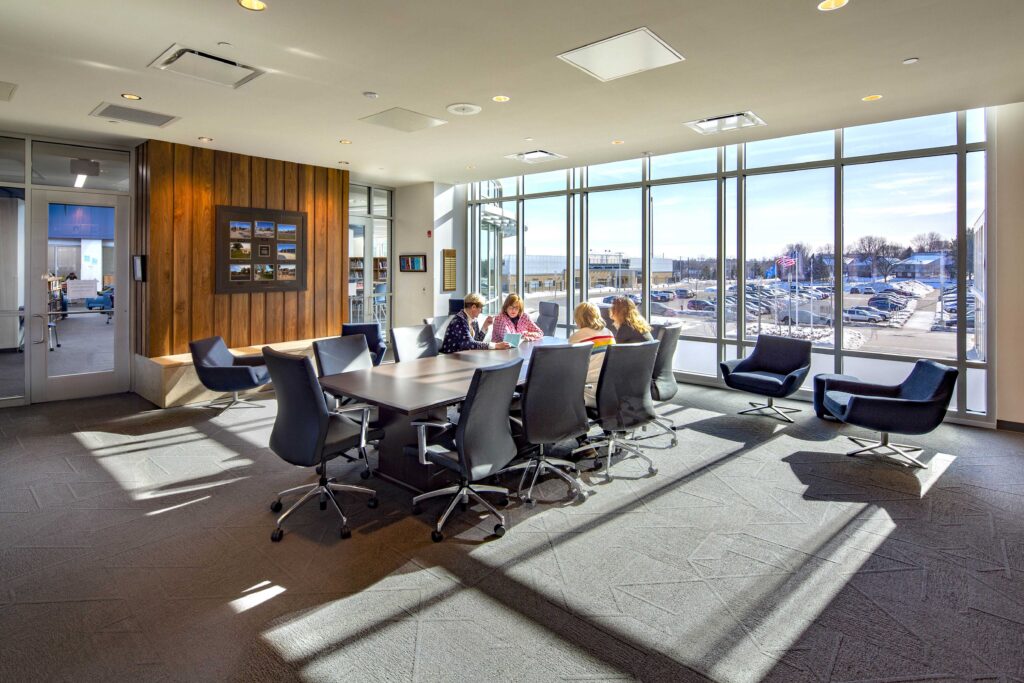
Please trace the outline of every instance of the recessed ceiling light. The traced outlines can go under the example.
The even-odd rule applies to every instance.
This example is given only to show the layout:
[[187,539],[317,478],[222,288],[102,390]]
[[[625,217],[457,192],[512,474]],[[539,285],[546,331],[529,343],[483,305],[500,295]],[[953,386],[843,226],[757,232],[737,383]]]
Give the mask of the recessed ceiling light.
[[624,144],[624,140],[614,140],[610,143],[614,145],[619,145]]
[[121,93],[121,97],[127,100],[136,101],[140,101],[144,98],[136,94],[130,93]]
[[883,95],[877,94],[872,94],[862,98],[862,101],[867,102],[872,102],[877,101],[883,98]]
[[497,95],[492,98],[492,100],[497,103],[504,103],[510,101],[510,97],[503,95]]
[[379,98],[379,94],[375,92],[371,91],[363,91],[363,96],[369,99],[375,99]]
[[447,106],[446,111],[453,114],[463,116],[469,116],[478,114],[482,111],[482,107],[469,103],[455,103]]
[[213,138],[205,136],[201,136],[197,139],[201,142],[207,143],[212,142],[213,142]]
[[915,57],[909,57],[911,58],[904,59],[901,64],[907,65],[911,65],[915,64],[919,62],[919,58]]
[[238,0],[238,4],[245,9],[253,11],[263,11],[267,7],[266,3],[261,0]]
[[475,166],[473,165],[467,165],[466,168],[467,170],[471,170],[475,169]]
[[342,139],[338,141],[341,144],[346,144],[344,145],[352,144],[352,141],[348,139]]
[[523,139],[526,141],[534,141],[534,138],[532,137],[527,137]]
[[817,6],[818,10],[823,11],[831,11],[840,9],[848,4],[848,0],[822,0]]

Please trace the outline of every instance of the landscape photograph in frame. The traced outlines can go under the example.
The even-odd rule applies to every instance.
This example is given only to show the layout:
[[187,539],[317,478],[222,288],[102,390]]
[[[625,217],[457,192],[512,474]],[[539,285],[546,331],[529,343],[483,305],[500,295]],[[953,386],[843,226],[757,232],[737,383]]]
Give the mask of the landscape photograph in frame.
[[255,238],[260,239],[274,239],[276,236],[275,222],[259,220],[255,222]]
[[312,254],[309,249],[308,214],[304,212],[236,206],[217,205],[215,211],[213,278],[214,292],[218,294],[282,292],[305,292],[311,285],[307,263],[312,267]]

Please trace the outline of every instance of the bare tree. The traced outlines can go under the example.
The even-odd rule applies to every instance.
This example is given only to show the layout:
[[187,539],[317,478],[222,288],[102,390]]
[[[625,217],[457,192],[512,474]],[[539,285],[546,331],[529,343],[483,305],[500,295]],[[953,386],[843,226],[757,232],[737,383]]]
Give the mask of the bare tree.
[[934,231],[926,233],[918,234],[911,239],[911,246],[915,252],[936,252],[943,251],[949,248],[950,244],[948,240],[944,239],[942,235]]
[[886,282],[901,255],[902,247],[890,241],[886,238],[877,236],[864,236],[854,243],[851,251],[864,260],[870,260],[872,271],[872,277],[882,277]]

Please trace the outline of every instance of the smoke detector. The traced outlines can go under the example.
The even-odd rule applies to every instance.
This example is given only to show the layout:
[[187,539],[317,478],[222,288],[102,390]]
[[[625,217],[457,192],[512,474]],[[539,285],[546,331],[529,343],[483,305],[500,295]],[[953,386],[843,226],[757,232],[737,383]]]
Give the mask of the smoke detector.
[[451,114],[463,116],[469,116],[478,114],[482,111],[482,107],[469,103],[455,103],[447,106],[446,109]]

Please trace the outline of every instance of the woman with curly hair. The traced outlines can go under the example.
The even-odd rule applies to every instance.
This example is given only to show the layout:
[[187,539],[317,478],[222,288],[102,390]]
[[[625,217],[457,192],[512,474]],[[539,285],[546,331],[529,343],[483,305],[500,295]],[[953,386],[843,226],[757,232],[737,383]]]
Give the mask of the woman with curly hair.
[[615,338],[617,343],[635,343],[653,340],[652,328],[639,312],[634,302],[629,297],[621,296],[614,299],[609,315],[615,326]]

